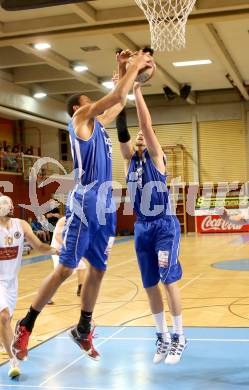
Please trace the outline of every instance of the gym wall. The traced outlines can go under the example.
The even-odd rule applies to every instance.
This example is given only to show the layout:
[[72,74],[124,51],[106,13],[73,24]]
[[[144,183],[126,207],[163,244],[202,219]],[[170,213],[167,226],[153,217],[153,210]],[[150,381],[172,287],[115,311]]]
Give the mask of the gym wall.
[[[153,126],[154,129],[161,145],[165,145],[180,144],[184,145],[186,149],[186,181],[193,181],[193,172],[192,149],[192,123],[181,123],[179,124],[161,125],[157,125]],[[124,164],[120,152],[119,145],[116,133],[113,128],[110,132],[113,144],[113,180],[120,182],[125,188]],[[133,144],[135,144],[135,139],[138,131],[138,127],[130,127],[129,131],[131,135]]]
[[[186,160],[185,178],[186,182],[190,182],[195,181],[194,169],[199,172],[199,181],[201,184],[208,181],[215,183],[226,181],[230,182],[235,181],[243,182],[248,180],[248,146],[246,122],[242,120],[223,120],[221,121],[207,121],[197,123],[197,130],[196,139],[191,123],[167,124],[157,125],[153,126],[155,130],[161,145],[181,144],[185,147],[186,153]],[[116,132],[112,129],[110,133],[113,141],[113,179],[125,185],[123,162],[122,160],[117,141]],[[134,142],[138,127],[129,127],[133,142]],[[193,151],[195,141],[197,145],[197,154]]]
[[246,151],[247,147],[246,136],[246,128],[245,123],[241,120],[230,120],[232,121],[201,122],[199,125],[199,130],[198,134],[199,144],[200,176],[200,182],[212,181],[216,183],[220,181],[226,181],[230,182],[235,181],[243,182],[247,180],[247,164],[248,154]]

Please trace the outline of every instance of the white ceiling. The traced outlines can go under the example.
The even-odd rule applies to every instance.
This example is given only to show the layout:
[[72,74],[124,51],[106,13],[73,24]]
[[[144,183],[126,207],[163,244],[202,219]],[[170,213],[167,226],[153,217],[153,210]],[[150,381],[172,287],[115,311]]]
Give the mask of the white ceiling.
[[237,67],[243,79],[249,83],[249,50],[248,52],[249,44],[249,16],[247,19],[238,21],[229,21],[225,23],[221,23],[217,24],[217,28],[218,32],[222,39],[225,43],[226,47]]
[[[74,4],[26,11],[8,12],[0,8],[0,69],[7,73],[14,84],[26,87],[28,92],[40,87],[57,99],[64,100],[68,94],[82,91],[95,98],[102,96],[105,91],[101,84],[102,79],[111,77],[115,64],[115,50],[120,47],[134,50],[150,43],[149,25],[134,0],[97,0]],[[249,57],[248,53],[249,41],[249,0],[197,0],[195,8],[189,18],[186,34],[186,48],[180,51],[155,53],[155,58],[158,65],[157,73],[144,90],[145,95],[163,94],[163,86],[168,85],[175,93],[179,94],[181,86],[186,83],[191,84],[193,93],[187,100],[192,104],[198,102],[198,91],[232,89],[226,77],[228,73],[245,101],[249,99],[247,88],[243,85],[249,82]],[[212,65],[184,68],[176,68],[171,64],[176,61],[197,60],[199,59],[212,59]],[[72,71],[69,62],[79,60],[88,65],[89,72],[78,74]],[[31,46],[35,42],[44,40],[51,43],[52,48],[45,52],[38,52]],[[81,48],[86,46],[97,46],[99,50],[85,53]]]

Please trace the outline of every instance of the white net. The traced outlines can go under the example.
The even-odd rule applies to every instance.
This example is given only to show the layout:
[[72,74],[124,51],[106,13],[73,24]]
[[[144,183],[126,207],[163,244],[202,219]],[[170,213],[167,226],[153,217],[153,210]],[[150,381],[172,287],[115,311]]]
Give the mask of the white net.
[[196,0],[134,0],[143,11],[149,23],[151,35],[151,46],[154,50],[163,51],[171,51],[175,49],[180,49],[185,47],[185,31],[187,19],[192,10]]

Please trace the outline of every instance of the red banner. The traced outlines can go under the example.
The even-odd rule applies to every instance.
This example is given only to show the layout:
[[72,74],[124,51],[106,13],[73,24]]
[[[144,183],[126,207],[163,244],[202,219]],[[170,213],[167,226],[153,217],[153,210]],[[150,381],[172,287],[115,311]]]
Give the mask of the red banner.
[[238,225],[225,221],[218,215],[206,215],[202,216],[196,216],[196,231],[199,233],[219,233],[244,232],[249,232],[249,224],[243,225]]
[[13,246],[15,247],[4,247],[0,248],[0,261],[11,260],[13,260],[17,258],[18,252],[19,247],[17,246]]

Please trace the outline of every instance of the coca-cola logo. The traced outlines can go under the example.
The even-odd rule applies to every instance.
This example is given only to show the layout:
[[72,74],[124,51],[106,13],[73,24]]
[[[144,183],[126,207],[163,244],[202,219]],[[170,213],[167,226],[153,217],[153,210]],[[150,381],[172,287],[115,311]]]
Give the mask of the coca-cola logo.
[[210,231],[215,230],[213,231],[218,231],[223,230],[221,231],[234,230],[241,230],[242,226],[243,225],[236,225],[224,220],[221,218],[215,218],[215,219],[210,215],[211,216],[206,216],[202,221],[201,226],[201,230],[204,231]]

